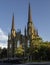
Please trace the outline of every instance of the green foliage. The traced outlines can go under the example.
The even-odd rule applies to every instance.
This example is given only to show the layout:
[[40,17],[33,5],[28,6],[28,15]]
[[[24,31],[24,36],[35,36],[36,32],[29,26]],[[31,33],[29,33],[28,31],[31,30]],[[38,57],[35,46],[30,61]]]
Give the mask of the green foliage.
[[24,50],[21,45],[20,47],[16,48],[15,52],[15,56],[16,55],[20,57],[24,54]]
[[50,60],[50,42],[42,42],[38,43],[33,43],[33,45],[32,50],[30,47],[31,51],[30,53],[32,53],[32,59],[34,60],[38,60],[43,61],[48,60],[46,61]]
[[[32,45],[32,47],[28,47],[26,51],[26,55],[28,58],[29,60],[30,58],[29,59],[30,55],[32,59],[34,61],[50,61],[50,42],[40,42],[40,44],[37,40],[37,42],[33,42]],[[15,55],[18,57],[24,57],[24,53],[25,53],[24,49],[21,44],[20,47],[16,48],[15,51]],[[5,48],[1,49],[0,47],[0,58],[6,58],[7,56],[7,49]]]
[[7,49],[5,48],[1,49],[0,47],[0,58],[6,58],[7,56]]

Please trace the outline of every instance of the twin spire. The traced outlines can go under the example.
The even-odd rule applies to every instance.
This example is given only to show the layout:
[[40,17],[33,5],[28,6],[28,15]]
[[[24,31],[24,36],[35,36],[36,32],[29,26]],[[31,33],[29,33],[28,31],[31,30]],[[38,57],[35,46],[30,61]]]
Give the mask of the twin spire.
[[[31,11],[30,3],[29,4],[28,16],[28,22],[32,22]],[[12,30],[16,29],[15,28],[14,21],[14,14],[13,12],[12,23]]]

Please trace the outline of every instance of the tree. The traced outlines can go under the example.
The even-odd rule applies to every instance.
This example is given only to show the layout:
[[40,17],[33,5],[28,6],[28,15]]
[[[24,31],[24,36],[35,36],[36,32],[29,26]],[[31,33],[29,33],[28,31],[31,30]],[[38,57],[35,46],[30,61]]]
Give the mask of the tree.
[[16,48],[15,53],[15,55],[19,57],[23,56],[24,52],[24,50],[22,46],[20,44],[20,47]]
[[7,49],[5,48],[3,48],[1,52],[1,58],[6,58],[7,56]]

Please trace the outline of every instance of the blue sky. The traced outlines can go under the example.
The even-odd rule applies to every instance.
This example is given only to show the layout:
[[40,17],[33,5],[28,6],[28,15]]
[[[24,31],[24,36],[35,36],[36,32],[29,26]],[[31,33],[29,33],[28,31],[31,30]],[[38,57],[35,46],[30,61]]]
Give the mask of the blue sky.
[[[14,14],[15,22],[15,26],[16,30],[19,29],[21,29],[21,32],[24,33],[24,29],[26,25],[27,27],[28,17],[28,7],[29,1],[31,5],[32,19],[33,23],[36,28],[38,29],[39,35],[39,36],[43,38],[44,41],[50,41],[50,0],[0,0],[0,28],[4,34],[5,36],[9,35],[7,34],[10,33],[11,29],[12,19],[13,12]],[[4,42],[3,45],[5,44]],[[0,35],[1,35],[1,34],[0,33]],[[8,37],[6,37],[6,38],[7,38]],[[0,38],[0,40],[1,40],[1,39]],[[0,44],[1,44],[1,43],[0,42]]]

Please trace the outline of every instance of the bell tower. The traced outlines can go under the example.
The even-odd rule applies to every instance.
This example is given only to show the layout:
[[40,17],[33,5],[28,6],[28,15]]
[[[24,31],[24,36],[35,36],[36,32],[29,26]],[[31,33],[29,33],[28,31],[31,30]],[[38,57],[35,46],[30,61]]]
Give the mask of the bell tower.
[[12,23],[11,32],[9,36],[8,34],[8,57],[15,57],[14,52],[15,54],[15,49],[17,48],[16,39],[16,32],[14,24],[14,13],[12,19]]
[[31,47],[36,38],[39,38],[38,33],[38,32],[35,28],[33,23],[32,20],[31,10],[30,3],[29,4],[28,14],[28,18],[27,29],[27,36]]
[[31,13],[30,6],[30,2],[29,5],[28,17],[27,29],[27,34],[29,38],[31,34],[31,32],[32,28],[31,30],[32,24],[32,20]]
[[35,32],[35,28],[32,21],[31,10],[30,4],[29,2],[29,7],[28,14],[28,18],[27,29],[27,34],[29,39],[31,39],[32,38],[32,34],[35,35],[34,30]]
[[32,21],[31,11],[30,2],[29,5],[28,14],[28,18],[27,29],[27,36],[31,47],[31,43],[33,39],[33,35],[35,35],[35,28]]

